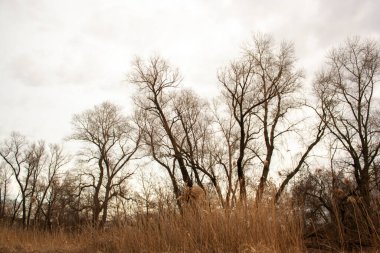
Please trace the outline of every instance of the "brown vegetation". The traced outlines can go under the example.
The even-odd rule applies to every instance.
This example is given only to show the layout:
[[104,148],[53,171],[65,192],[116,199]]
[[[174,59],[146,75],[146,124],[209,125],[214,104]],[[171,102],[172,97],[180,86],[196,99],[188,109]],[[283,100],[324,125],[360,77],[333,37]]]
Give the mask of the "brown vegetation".
[[247,210],[235,210],[227,214],[222,210],[213,210],[209,212],[204,212],[201,217],[188,213],[183,215],[175,214],[168,216],[155,216],[144,222],[137,220],[127,225],[114,227],[99,231],[89,227],[75,233],[66,233],[62,231],[51,233],[40,231],[25,231],[17,229],[0,228],[0,252],[11,252],[16,249],[20,252],[109,252],[217,252],[304,252],[300,218],[288,208],[277,209],[273,204],[268,204],[259,209],[251,208]]

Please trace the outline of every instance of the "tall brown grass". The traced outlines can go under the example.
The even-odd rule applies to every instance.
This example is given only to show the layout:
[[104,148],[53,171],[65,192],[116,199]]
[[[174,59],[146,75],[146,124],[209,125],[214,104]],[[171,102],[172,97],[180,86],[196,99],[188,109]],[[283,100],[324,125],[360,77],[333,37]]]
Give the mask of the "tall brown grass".
[[124,225],[108,227],[100,232],[88,227],[80,232],[72,233],[60,231],[51,233],[40,231],[27,231],[5,228],[0,228],[0,252],[98,252],[108,253],[119,252],[258,252],[305,252],[302,233],[302,223],[299,216],[291,209],[285,206],[279,208],[270,203],[264,203],[258,209],[253,206],[246,209],[237,209],[226,212],[222,210],[188,210],[182,215],[170,212],[140,218]]

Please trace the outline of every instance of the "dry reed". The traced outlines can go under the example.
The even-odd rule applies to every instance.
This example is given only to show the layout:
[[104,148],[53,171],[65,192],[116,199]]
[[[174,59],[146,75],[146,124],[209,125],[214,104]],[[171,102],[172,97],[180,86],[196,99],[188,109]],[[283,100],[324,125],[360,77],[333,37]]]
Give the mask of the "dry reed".
[[237,209],[226,212],[222,210],[203,210],[197,213],[189,212],[182,214],[158,215],[142,218],[127,225],[111,227],[103,231],[96,231],[90,228],[85,229],[81,232],[75,233],[56,232],[52,233],[37,231],[27,231],[5,228],[0,228],[0,252],[60,252],[65,253],[96,252],[100,253],[127,252],[264,252],[304,252],[301,224],[299,217],[289,208],[285,207],[277,208],[271,203],[267,204],[263,203],[259,208],[251,207],[243,210]]

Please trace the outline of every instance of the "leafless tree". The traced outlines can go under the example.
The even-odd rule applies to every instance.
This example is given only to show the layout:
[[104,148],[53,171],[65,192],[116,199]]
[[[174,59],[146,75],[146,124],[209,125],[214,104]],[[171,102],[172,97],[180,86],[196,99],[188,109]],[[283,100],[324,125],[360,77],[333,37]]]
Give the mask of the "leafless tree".
[[[179,184],[177,178],[177,171],[176,160],[175,156],[170,140],[167,136],[165,130],[161,127],[161,123],[160,119],[151,114],[147,111],[142,108],[139,108],[136,113],[137,124],[138,124],[141,130],[142,134],[142,150],[144,150],[146,156],[151,157],[153,161],[157,162],[161,167],[165,169],[169,176],[175,198],[179,197],[181,193]],[[177,200],[177,206],[181,211],[181,203]]]
[[139,182],[140,180],[141,189],[140,191],[135,193],[135,195],[134,199],[137,205],[137,211],[141,216],[138,217],[142,219],[139,221],[144,223],[148,221],[154,210],[157,205],[156,200],[157,200],[157,196],[155,196],[153,181],[149,180],[147,176],[141,173]]
[[0,163],[0,219],[4,217],[6,214],[6,208],[8,200],[8,189],[12,175],[9,169],[9,166],[8,168],[4,162]]
[[195,179],[197,185],[207,192],[211,189],[206,189],[207,184],[211,186],[215,192],[222,206],[224,206],[223,196],[217,169],[216,169],[218,162],[214,155],[215,149],[215,127],[208,103],[195,94],[193,91],[185,89],[175,94],[173,109],[178,120],[178,124],[174,125],[178,130],[178,134],[181,141],[180,149],[184,155],[186,165],[191,168],[191,172]]
[[212,140],[211,153],[215,161],[215,166],[219,172],[217,176],[219,184],[224,184],[224,197],[221,205],[226,209],[232,208],[237,202],[236,192],[238,188],[238,183],[237,176],[235,172],[236,166],[236,161],[234,157],[235,153],[239,150],[239,136],[236,122],[231,114],[226,114],[220,111],[222,101],[215,100],[213,106],[213,112],[215,124],[214,129],[214,135]]
[[380,75],[380,52],[379,45],[373,41],[369,40],[363,40],[357,37],[349,39],[340,47],[334,49],[328,54],[326,68],[318,75],[315,89],[321,102],[323,103],[325,112],[330,120],[328,123],[328,130],[336,140],[340,143],[340,147],[348,157],[342,159],[355,178],[358,190],[368,208],[370,204],[370,171],[374,164],[375,160],[378,156],[380,147],[380,123],[378,115],[379,111],[378,104],[374,97],[375,92],[375,88],[378,83]]
[[36,196],[35,194],[36,205],[35,209],[34,216],[36,222],[40,216],[44,216],[45,222],[50,221],[52,218],[49,211],[49,207],[51,203],[51,199],[55,192],[60,179],[61,173],[61,168],[69,162],[69,158],[64,152],[62,147],[58,145],[49,145],[48,155],[45,166],[44,173],[38,178],[37,183]]
[[254,36],[253,44],[246,46],[246,52],[247,56],[255,67],[255,73],[257,77],[256,85],[262,93],[261,103],[252,113],[257,121],[256,124],[261,125],[261,132],[264,145],[264,150],[260,149],[253,150],[256,154],[263,166],[262,172],[257,192],[256,200],[260,201],[267,181],[274,152],[276,148],[277,139],[281,138],[287,133],[294,130],[299,121],[291,122],[286,118],[291,112],[300,107],[299,99],[297,102],[296,93],[301,86],[301,82],[303,75],[301,71],[295,68],[295,58],[294,47],[292,43],[283,42],[280,46],[276,47],[273,40],[270,36]]
[[[9,139],[4,141],[0,149],[0,155],[11,170],[19,188],[19,194],[21,198],[19,202],[15,198],[14,209],[16,214],[21,205],[22,217],[22,223],[24,228],[28,228],[31,224],[32,219],[36,222],[39,213],[42,205],[45,199],[46,193],[50,188],[52,182],[57,175],[59,170],[67,161],[61,147],[57,145],[50,145],[50,153],[46,148],[46,144],[42,141],[34,143],[29,143],[24,136],[17,133],[12,133]],[[42,186],[40,180],[45,177],[46,184]],[[39,192],[43,193],[38,197]]]
[[253,111],[266,100],[260,98],[260,90],[255,84],[256,80],[253,62],[248,58],[244,58],[239,61],[232,62],[228,68],[219,73],[218,77],[221,84],[222,84],[224,97],[230,111],[237,123],[239,128],[239,148],[237,162],[237,171],[239,183],[240,195],[240,201],[246,201],[246,180],[245,176],[246,164],[254,158],[251,156],[247,157],[248,148],[255,136],[260,131],[256,128],[255,130],[253,123]]
[[329,121],[328,116],[325,111],[323,103],[318,102],[320,103],[316,105],[306,104],[305,106],[312,109],[312,111],[308,113],[311,115],[313,113],[317,121],[310,126],[305,123],[300,124],[304,127],[307,126],[307,130],[308,134],[304,141],[304,150],[300,152],[299,159],[298,157],[296,161],[295,166],[286,172],[280,185],[276,192],[275,199],[276,204],[279,200],[286,187],[289,183],[297,174],[301,172],[302,168],[305,167],[306,162],[312,151],[321,141],[325,135],[326,130],[328,121]]
[[200,187],[204,188],[200,175],[201,171],[206,174],[209,173],[200,165],[201,161],[201,158],[205,158],[205,140],[208,133],[207,130],[208,125],[206,121],[204,112],[206,107],[204,103],[202,103],[200,98],[195,95],[191,90],[182,90],[172,95],[174,96],[172,109],[176,118],[178,118],[178,124],[172,124],[178,134],[177,138],[181,141],[179,147],[183,155],[186,166],[190,167],[197,183]]
[[[253,39],[253,43],[245,48],[243,56],[238,60],[234,62],[218,75],[226,102],[230,111],[237,123],[239,128],[239,149],[237,161],[237,169],[240,188],[240,199],[246,200],[246,181],[244,173],[247,164],[256,156],[254,151],[251,156],[249,153],[254,150],[252,142],[257,139],[260,132],[264,132],[265,142],[267,152],[262,174],[258,191],[258,198],[260,198],[262,192],[268,175],[270,162],[274,147],[273,141],[277,133],[274,131],[280,118],[286,113],[289,107],[286,101],[287,94],[291,94],[299,85],[299,81],[301,77],[301,73],[294,70],[294,55],[292,45],[283,43],[276,53],[272,39],[268,36],[256,35]],[[258,117],[262,124],[258,125],[256,121]]]
[[[134,173],[127,169],[127,165],[136,157],[136,153],[139,147],[141,138],[139,130],[131,125],[131,121],[124,115],[119,107],[109,102],[105,102],[91,109],[79,114],[74,115],[72,122],[73,128],[73,133],[69,138],[73,140],[81,141],[84,145],[80,154],[81,162],[90,166],[90,169],[84,171],[83,175],[88,178],[88,182],[83,182],[81,188],[88,188],[93,190],[91,207],[93,216],[92,220],[94,225],[101,227],[106,223],[109,204],[112,199],[121,194],[122,186],[127,179]],[[100,213],[102,215],[100,220]]]
[[0,155],[11,169],[18,185],[21,196],[20,204],[22,208],[22,223],[24,228],[28,227],[30,219],[31,211],[33,205],[35,201],[35,191],[37,180],[44,162],[44,142],[29,145],[24,136],[16,133],[12,133],[11,137],[7,140],[4,141],[0,151]]
[[191,187],[193,183],[187,170],[183,155],[180,149],[180,144],[173,130],[173,125],[177,119],[171,115],[171,111],[166,109],[172,100],[168,93],[172,89],[178,87],[181,80],[181,77],[178,70],[172,68],[163,58],[156,56],[158,57],[152,57],[145,61],[137,57],[133,63],[133,69],[128,77],[129,81],[137,87],[139,92],[139,95],[135,97],[135,103],[139,108],[148,112],[150,117],[159,124],[158,126],[162,127],[169,144],[174,154],[174,160],[178,163],[182,178],[186,185]]
[[312,140],[307,144],[306,150],[304,150],[295,167],[285,175],[285,177],[281,183],[277,191],[276,192],[275,198],[275,202],[278,202],[281,196],[285,189],[285,188],[294,177],[294,176],[300,172],[306,161],[306,160],[313,149],[322,139],[325,133],[326,127],[325,121],[321,120],[320,120],[314,132],[314,136]]

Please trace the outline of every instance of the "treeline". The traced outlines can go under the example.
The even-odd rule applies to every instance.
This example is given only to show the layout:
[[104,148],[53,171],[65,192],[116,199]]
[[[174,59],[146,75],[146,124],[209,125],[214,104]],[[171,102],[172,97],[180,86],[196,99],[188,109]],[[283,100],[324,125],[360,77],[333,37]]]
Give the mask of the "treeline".
[[[127,82],[138,90],[133,97],[135,111],[126,116],[119,106],[106,102],[74,116],[72,120],[72,134],[66,139],[83,144],[74,158],[67,156],[60,146],[28,141],[22,135],[15,133],[0,143],[1,168],[0,175],[0,217],[4,224],[29,228],[75,228],[87,223],[102,229],[112,221],[118,224],[131,224],[139,219],[169,213],[181,213],[186,203],[180,201],[184,187],[188,190],[195,186],[202,188],[207,194],[208,208],[230,211],[251,206],[259,207],[269,201],[281,206],[285,202],[290,203],[303,220],[305,236],[310,238],[330,230],[344,244],[351,238],[360,238],[360,244],[370,244],[374,238],[378,241],[380,178],[379,164],[380,130],[379,105],[376,88],[380,75],[380,48],[376,41],[358,38],[350,38],[327,54],[326,63],[318,68],[311,84],[306,84],[303,72],[297,68],[293,44],[285,42],[278,44],[268,35],[257,35],[244,47],[240,56],[217,72],[220,95],[211,101],[202,98],[192,90],[181,87],[182,75],[164,59],[157,56],[146,59],[135,58]],[[147,173],[166,174],[165,183],[156,178],[132,180],[133,175]],[[11,180],[16,184],[17,196],[13,198],[8,194]],[[143,190],[136,193],[133,186],[138,182]],[[67,170],[69,162],[76,160],[75,168]],[[297,153],[288,150],[297,149]]]

